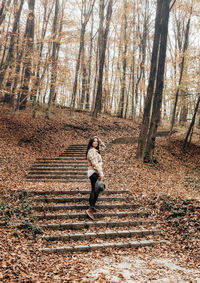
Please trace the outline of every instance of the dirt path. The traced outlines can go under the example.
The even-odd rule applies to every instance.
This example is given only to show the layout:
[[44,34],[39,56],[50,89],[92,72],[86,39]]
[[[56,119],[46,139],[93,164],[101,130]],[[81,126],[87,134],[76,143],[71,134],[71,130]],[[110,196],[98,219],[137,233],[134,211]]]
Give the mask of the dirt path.
[[145,282],[168,283],[174,282],[180,283],[187,282],[191,282],[200,283],[200,270],[183,266],[183,262],[180,261],[175,258],[171,258],[153,257],[141,253],[141,255],[134,256],[128,255],[121,255],[115,258],[108,256],[103,259],[97,259],[92,262],[93,267],[87,275],[82,281],[86,280],[86,282],[108,282],[117,283],[126,282],[130,283],[139,282],[143,283]]

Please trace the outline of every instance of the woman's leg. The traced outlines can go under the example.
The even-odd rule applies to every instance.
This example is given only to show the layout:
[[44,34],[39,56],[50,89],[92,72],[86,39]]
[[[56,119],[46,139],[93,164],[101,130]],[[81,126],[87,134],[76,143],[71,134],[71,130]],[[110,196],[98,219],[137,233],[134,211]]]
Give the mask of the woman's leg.
[[94,207],[98,197],[98,195],[95,191],[95,184],[98,178],[98,174],[97,173],[93,173],[90,177],[91,185],[91,191],[89,201],[91,207]]
[[93,220],[94,220],[94,216],[93,213],[94,207],[98,197],[98,194],[95,193],[95,184],[98,178],[98,174],[96,173],[95,173],[90,177],[91,185],[91,191],[89,201],[90,206],[89,209],[86,210],[87,215]]

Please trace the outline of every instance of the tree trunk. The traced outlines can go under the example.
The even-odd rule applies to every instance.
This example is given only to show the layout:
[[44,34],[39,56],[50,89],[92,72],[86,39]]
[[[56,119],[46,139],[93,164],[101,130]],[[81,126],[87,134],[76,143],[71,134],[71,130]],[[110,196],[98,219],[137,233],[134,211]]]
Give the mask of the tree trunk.
[[123,18],[124,16],[123,31],[123,42],[124,40],[123,52],[122,57],[123,55],[122,62],[123,72],[122,76],[121,85],[121,91],[120,96],[119,111],[118,116],[122,118],[124,117],[125,101],[126,82],[126,76],[127,58],[127,1],[125,0],[123,0],[124,9],[124,13]]
[[99,68],[98,81],[96,98],[95,105],[93,113],[93,118],[97,118],[97,114],[100,113],[101,109],[102,97],[102,92],[103,74],[104,64],[105,60],[105,56],[107,41],[107,37],[108,35],[112,11],[113,0],[109,0],[107,11],[106,20],[106,26],[105,31],[103,26],[104,20],[104,0],[100,0],[100,4],[99,15],[100,19],[99,30],[99,39],[98,43],[99,47]]
[[152,162],[153,161],[153,157],[157,130],[160,120],[160,115],[162,103],[162,99],[163,85],[164,77],[165,61],[166,57],[167,41],[168,34],[169,12],[169,7],[170,1],[168,0],[164,0],[163,3],[161,15],[162,19],[161,27],[160,31],[161,35],[159,50],[159,57],[157,73],[156,82],[155,92],[153,101],[153,105],[152,114],[149,132],[148,134],[146,147],[145,150],[145,159]]
[[[84,48],[84,40],[86,28],[88,22],[94,6],[95,0],[93,0],[92,4],[90,6],[88,11],[84,16],[84,20],[81,25],[80,42],[79,47],[78,58],[76,64],[75,77],[73,87],[72,97],[71,101],[70,110],[70,115],[72,115],[74,111],[75,107],[76,99],[77,88],[78,82],[78,75],[79,73],[81,56]],[[86,2],[87,1],[83,0],[82,3],[82,13],[84,8],[85,8]]]
[[51,76],[50,91],[48,103],[48,107],[46,115],[46,118],[50,119],[52,105],[54,96],[55,96],[56,85],[57,73],[57,63],[59,47],[59,43],[55,40],[57,36],[58,28],[58,23],[59,5],[59,0],[56,0],[55,5],[55,10],[53,26],[53,42],[52,57],[52,61]]
[[91,23],[90,40],[89,54],[88,67],[88,77],[86,93],[86,109],[90,109],[90,91],[91,87],[90,86],[91,78],[91,74],[92,58],[93,41],[93,35],[94,21],[93,10],[92,12],[91,19],[92,23]]
[[26,44],[25,58],[24,67],[24,82],[22,88],[22,93],[20,97],[20,103],[19,110],[25,109],[26,107],[27,100],[29,91],[29,86],[31,75],[31,70],[33,50],[34,36],[34,16],[35,0],[29,0],[28,3],[29,12],[26,24],[25,36]]
[[37,101],[37,92],[38,94],[38,99],[39,101],[40,92],[40,88],[42,80],[43,76],[44,78],[44,73],[46,72],[46,68],[45,67],[42,74],[40,77],[40,73],[42,58],[43,49],[44,45],[44,41],[47,30],[48,22],[49,24],[49,19],[53,9],[53,2],[51,5],[49,11],[47,11],[47,7],[44,2],[44,13],[42,25],[41,38],[41,42],[37,49],[38,53],[38,63],[36,69],[36,78],[34,87],[31,95],[32,101],[32,114],[34,119],[36,117]]
[[[148,7],[148,3],[146,0],[145,10],[145,14],[143,27],[143,31],[141,40],[140,45],[140,50],[141,56],[140,60],[141,60],[138,72],[139,73],[138,76],[135,86],[135,100],[136,98],[135,105],[136,103],[135,107],[138,107],[138,99],[139,85],[141,80],[144,75],[144,66],[146,58],[146,46],[148,30],[148,18],[147,13]],[[141,98],[140,96],[140,100],[141,102]],[[141,96],[141,93],[140,94]]]
[[140,134],[139,133],[138,146],[136,156],[136,158],[143,161],[145,156],[145,150],[149,125],[150,118],[151,114],[151,108],[154,91],[154,88],[157,70],[158,55],[159,49],[160,35],[161,37],[160,30],[162,17],[161,19],[162,1],[163,0],[157,0],[157,7],[155,23],[155,29],[153,45],[151,63],[150,75],[149,80],[145,102],[144,112],[143,117]]
[[0,79],[0,87],[1,89],[2,85],[7,69],[9,66],[13,61],[13,53],[15,41],[15,39],[14,35],[17,31],[21,14],[22,9],[24,2],[24,0],[21,0],[20,5],[15,15],[14,22],[12,30],[12,34],[11,36],[10,43],[8,51],[7,56],[4,63],[3,62],[3,66],[1,66]]
[[175,119],[176,114],[176,110],[178,102],[179,93],[182,81],[183,74],[185,61],[185,54],[188,48],[189,40],[189,36],[190,24],[192,12],[192,7],[191,10],[190,16],[187,23],[185,34],[185,40],[183,50],[183,55],[181,63],[180,72],[179,82],[177,91],[175,96],[175,100],[172,114],[171,123],[170,131],[169,136],[168,143],[168,147],[170,147],[171,139],[171,135],[173,130]]
[[183,147],[183,151],[185,151],[185,149],[187,142],[189,136],[194,126],[197,112],[199,107],[200,101],[200,95],[199,95],[196,105],[193,116],[191,123],[186,136],[184,142]]
[[11,0],[5,1],[7,0],[3,0],[1,5],[0,8],[0,27],[3,22],[5,18],[6,14],[7,11],[10,6]]

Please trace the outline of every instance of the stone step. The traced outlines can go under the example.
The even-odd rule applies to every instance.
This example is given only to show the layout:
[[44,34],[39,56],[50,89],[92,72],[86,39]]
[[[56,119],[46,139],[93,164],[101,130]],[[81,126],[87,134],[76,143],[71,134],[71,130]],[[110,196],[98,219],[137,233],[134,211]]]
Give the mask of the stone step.
[[72,150],[66,150],[61,153],[62,154],[69,154],[67,153],[72,154],[74,154],[79,155],[77,154],[84,155],[86,158],[86,150],[81,150],[83,151],[79,150],[74,150],[70,149]]
[[66,150],[61,154],[65,153],[63,154],[69,154],[67,153],[72,154],[79,154],[87,156],[86,155],[86,150],[82,150],[68,149],[70,150]]
[[[72,197],[60,198],[56,197],[58,198],[53,197],[55,198],[44,197],[46,198],[38,198],[34,200],[38,202],[53,203],[51,202],[58,203],[64,203],[73,202],[77,203],[82,202],[88,202],[89,198],[87,197],[88,198],[81,197],[77,198]],[[127,198],[129,199],[122,197],[99,197],[98,200],[98,202],[105,201],[105,202],[114,201],[134,201],[134,199],[132,198]]]
[[88,162],[85,158],[81,158],[80,160],[73,159],[64,157],[56,157],[58,158],[45,159],[35,160],[34,164],[35,163],[46,162],[61,162],[59,163],[65,162],[65,163],[67,162],[69,164],[73,163],[75,164],[79,162],[80,164],[84,163],[88,163]]
[[82,144],[84,145],[76,145],[78,146],[74,145],[70,145],[69,147],[66,148],[69,149],[87,149],[87,144]]
[[63,153],[71,153],[80,154],[78,153],[83,154],[86,156],[86,149],[80,149],[82,150],[78,149],[68,149],[62,152]]
[[[34,206],[33,209],[37,211],[50,211],[67,210],[81,210],[88,209],[88,205],[53,205],[51,206]],[[139,207],[139,205],[137,204],[100,204],[95,206],[98,209],[110,209],[108,210],[115,209],[135,209]]]
[[[70,159],[72,158],[66,157],[57,157],[53,158],[37,158],[36,161],[74,161]],[[87,162],[86,158],[84,157],[77,157],[73,158],[74,160],[78,160],[82,161],[82,160],[86,162]]]
[[[24,191],[29,195],[75,195],[80,194],[85,195],[90,194],[91,191],[89,190],[52,190],[48,191],[38,190],[36,191]],[[110,195],[115,194],[130,194],[130,191],[128,190],[106,190],[100,193],[103,194]],[[21,192],[21,190],[18,191]]]
[[161,232],[160,231],[156,229],[142,229],[138,230],[120,230],[116,231],[108,230],[104,232],[96,232],[79,233],[60,235],[46,235],[41,238],[47,241],[69,241],[73,240],[74,241],[89,240],[95,238],[107,239],[110,238],[127,238],[137,236],[143,237],[149,235],[157,235]]
[[106,228],[117,227],[132,227],[143,225],[154,224],[154,221],[152,220],[134,220],[136,221],[129,220],[126,221],[115,221],[111,222],[101,221],[90,221],[84,222],[86,221],[80,222],[71,223],[51,224],[39,224],[39,227],[43,229],[58,230],[75,230],[88,229],[92,227],[102,227]]
[[63,174],[57,175],[51,175],[43,174],[45,175],[40,174],[42,175],[27,175],[26,179],[32,180],[36,179],[38,180],[47,179],[51,180],[50,179],[62,180],[60,179],[65,180],[67,181],[76,179],[77,180],[86,180],[88,179],[86,175],[86,174],[81,176],[77,175],[71,175],[73,174],[67,175],[61,175]]
[[52,172],[50,171],[56,172],[54,171],[61,172],[86,172],[87,170],[87,168],[85,167],[76,168],[74,167],[65,167],[61,168],[57,167],[52,167],[54,166],[47,168],[49,167],[32,167],[30,172]]
[[[48,214],[34,215],[33,217],[38,220],[42,220],[47,219],[45,220],[62,219],[76,219],[76,218],[80,219],[84,219],[87,217],[86,213],[74,213],[68,214],[64,213],[62,214]],[[123,212],[106,212],[102,213],[100,212],[94,213],[95,219],[97,218],[106,217],[116,217],[120,218],[129,217],[148,217],[150,213],[146,212],[125,212],[121,211]]]
[[76,151],[78,152],[70,151],[66,151],[62,153],[58,156],[64,155],[62,154],[67,155],[78,156],[82,156],[86,158],[86,153],[84,152]]
[[91,244],[87,245],[71,246],[51,248],[42,248],[41,251],[47,253],[66,253],[70,252],[71,254],[72,252],[87,251],[85,252],[96,250],[108,248],[135,248],[149,246],[153,246],[164,243],[164,244],[169,242],[166,241],[164,240],[159,241],[149,240],[144,240],[140,241],[136,241],[120,242],[108,242]]
[[46,160],[33,162],[35,163],[32,165],[41,165],[45,164],[54,165],[54,164],[61,165],[83,165],[87,166],[88,164],[88,162],[86,161],[81,161],[83,160],[77,161],[71,160],[71,159],[67,161],[66,161],[62,159],[63,160]]
[[85,170],[75,170],[71,171],[67,170],[43,170],[45,171],[39,170],[40,171],[36,170],[33,170],[29,172],[28,175],[44,175],[59,176],[63,175],[68,177],[71,176],[83,176],[83,177],[87,176],[87,171]]
[[47,182],[62,183],[79,183],[86,182],[86,179],[71,179],[73,178],[69,179],[71,178],[67,179],[50,179],[52,178],[39,179],[35,178],[29,179],[27,177],[26,181],[29,182]]
[[88,167],[84,164],[79,164],[81,165],[77,164],[76,165],[66,164],[59,164],[61,165],[53,164],[46,164],[44,167],[44,164],[34,164],[31,168],[31,170],[36,169],[43,169],[47,170],[45,169],[57,168],[58,170],[69,169],[77,169],[77,170],[85,169]]
[[76,154],[64,153],[58,156],[63,158],[64,157],[69,157],[73,159],[76,158],[77,159],[78,158],[82,159],[80,158],[86,159],[86,156],[82,154],[83,155],[79,154]]
[[57,170],[64,169],[68,169],[72,170],[76,169],[78,170],[80,169],[88,171],[87,170],[87,164],[81,164],[75,163],[77,164],[73,164],[61,163],[63,164],[57,163],[48,163],[44,162],[44,163],[37,164],[33,164],[33,165],[30,169],[31,171],[32,167],[34,170],[35,168],[42,169],[40,168],[49,169],[59,169]]
[[86,153],[87,148],[68,148],[66,149],[61,153],[71,152],[76,153],[78,153],[85,154],[86,157]]

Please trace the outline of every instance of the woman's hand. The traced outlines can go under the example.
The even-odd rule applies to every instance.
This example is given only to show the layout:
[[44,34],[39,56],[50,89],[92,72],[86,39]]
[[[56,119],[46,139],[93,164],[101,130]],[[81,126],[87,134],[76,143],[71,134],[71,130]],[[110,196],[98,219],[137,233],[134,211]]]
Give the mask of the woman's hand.
[[104,181],[104,176],[99,176],[99,180]]
[[101,143],[102,143],[102,140],[97,136],[94,137],[97,138],[98,142]]

